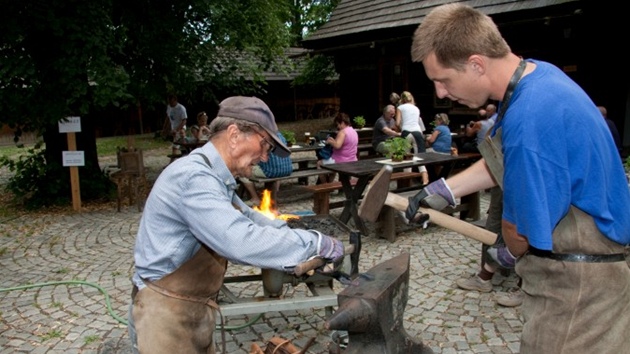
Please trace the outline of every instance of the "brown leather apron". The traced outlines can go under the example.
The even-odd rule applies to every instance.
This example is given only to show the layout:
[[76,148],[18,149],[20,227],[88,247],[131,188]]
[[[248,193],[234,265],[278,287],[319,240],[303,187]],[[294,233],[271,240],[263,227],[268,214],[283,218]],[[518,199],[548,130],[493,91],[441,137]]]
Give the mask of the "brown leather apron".
[[[522,277],[522,290],[525,296],[522,308],[522,312],[525,322],[522,334],[520,352],[524,354],[533,353],[537,354],[610,353],[630,353],[630,337],[627,332],[630,327],[630,269],[626,261],[596,263],[563,261],[539,257],[527,253],[516,263],[516,273]],[[597,228],[592,217],[571,205],[568,213],[555,228],[552,236],[554,253],[579,254],[609,254],[624,253],[624,247],[606,238]]]
[[189,260],[173,272],[154,282],[145,281],[146,287],[135,294],[132,313],[138,340],[138,349],[140,353],[148,353],[153,354],[194,353],[215,354],[215,349],[213,337],[215,326],[215,311],[219,309],[215,301],[223,281],[227,265],[227,261],[203,245],[200,250]]

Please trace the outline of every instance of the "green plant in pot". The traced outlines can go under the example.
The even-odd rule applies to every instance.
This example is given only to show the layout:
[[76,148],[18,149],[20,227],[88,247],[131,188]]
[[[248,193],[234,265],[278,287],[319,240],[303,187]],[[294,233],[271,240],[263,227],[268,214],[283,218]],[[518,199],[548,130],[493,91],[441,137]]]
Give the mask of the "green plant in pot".
[[366,123],[366,122],[363,116],[357,116],[353,118],[353,122],[354,122],[356,128],[360,129],[364,127]]
[[393,162],[398,162],[403,161],[406,155],[410,152],[412,147],[411,143],[408,139],[400,137],[388,138],[384,143],[386,149],[388,153],[387,156],[391,158]]
[[295,134],[293,131],[285,130],[281,130],[280,132],[283,136],[287,142],[287,146],[291,146],[296,143],[296,139]]

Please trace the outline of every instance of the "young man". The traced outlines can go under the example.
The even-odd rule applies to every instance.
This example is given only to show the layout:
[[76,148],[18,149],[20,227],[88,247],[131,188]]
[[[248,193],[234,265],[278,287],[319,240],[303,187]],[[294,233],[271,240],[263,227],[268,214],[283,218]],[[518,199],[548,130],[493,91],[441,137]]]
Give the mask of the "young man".
[[[486,156],[466,170],[446,180],[438,180],[410,199],[407,217],[414,218],[419,204],[438,209],[455,204],[455,198],[501,184],[504,192],[502,234],[505,244],[490,248],[489,254],[503,266],[515,268],[522,280],[524,325],[521,340],[520,353],[627,353],[630,340],[626,332],[630,326],[630,270],[626,261],[624,247],[630,243],[630,194],[622,165],[610,133],[596,106],[584,91],[558,68],[548,63],[536,60],[523,60],[512,52],[490,17],[460,2],[436,7],[423,21],[413,36],[412,60],[422,62],[428,78],[433,81],[437,95],[476,109],[489,100],[500,101],[498,121],[492,129],[493,144],[503,157],[487,163],[492,156]],[[500,176],[496,181],[490,173],[489,166]]]
[[210,125],[211,136],[208,143],[166,167],[155,183],[147,200],[138,231],[134,253],[135,271],[132,280],[134,287],[129,312],[128,329],[135,353],[215,353],[213,338],[217,294],[222,284],[228,261],[269,269],[289,271],[298,264],[316,255],[328,260],[340,259],[344,254],[341,241],[315,231],[289,228],[283,220],[272,220],[248,207],[236,194],[236,177],[251,175],[253,166],[260,161],[266,161],[271,152],[283,157],[289,156],[289,150],[277,137],[278,130],[272,113],[264,102],[254,97],[229,97],[221,102],[217,116]]

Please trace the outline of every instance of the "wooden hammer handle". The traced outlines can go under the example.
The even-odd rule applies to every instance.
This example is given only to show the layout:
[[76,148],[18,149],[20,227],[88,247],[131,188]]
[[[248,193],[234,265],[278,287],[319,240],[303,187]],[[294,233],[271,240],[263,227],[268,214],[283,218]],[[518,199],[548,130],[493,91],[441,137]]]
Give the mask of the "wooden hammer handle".
[[[316,257],[301,263],[295,266],[294,271],[295,276],[301,276],[312,270],[316,269],[326,264],[326,260],[320,257]],[[355,249],[354,245],[350,245],[345,247],[344,251],[344,255],[348,255],[353,253]]]
[[[459,233],[467,237],[472,238],[487,245],[493,245],[497,239],[497,235],[487,230],[436,210],[420,207],[419,211],[429,215],[430,221],[438,225]],[[406,211],[409,204],[408,199],[399,195],[392,193],[388,193],[385,204],[399,211]]]

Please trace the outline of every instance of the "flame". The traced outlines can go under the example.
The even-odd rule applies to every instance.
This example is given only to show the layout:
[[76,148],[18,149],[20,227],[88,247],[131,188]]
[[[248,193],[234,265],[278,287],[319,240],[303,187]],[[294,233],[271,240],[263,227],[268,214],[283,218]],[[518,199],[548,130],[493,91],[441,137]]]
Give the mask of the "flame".
[[299,216],[291,214],[281,214],[276,210],[272,208],[274,204],[271,198],[271,192],[266,189],[263,192],[263,196],[261,200],[260,206],[254,206],[253,209],[261,213],[270,219],[276,219],[276,218],[284,220],[295,219],[299,219]]

